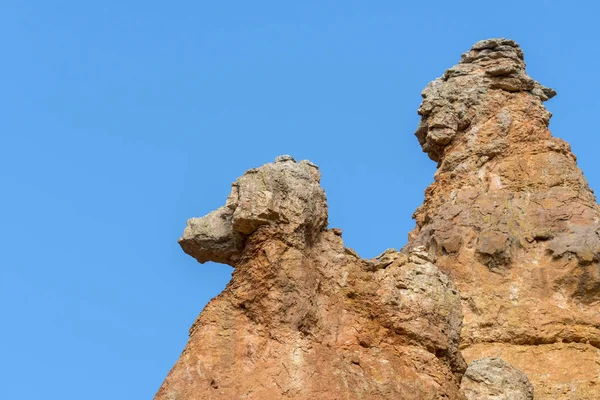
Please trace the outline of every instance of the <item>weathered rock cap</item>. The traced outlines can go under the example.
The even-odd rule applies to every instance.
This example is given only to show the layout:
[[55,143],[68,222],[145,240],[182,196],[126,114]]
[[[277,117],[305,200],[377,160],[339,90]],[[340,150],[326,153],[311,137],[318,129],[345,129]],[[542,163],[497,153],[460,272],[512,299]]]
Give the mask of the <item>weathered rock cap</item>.
[[507,363],[499,358],[494,357],[492,358],[485,358],[473,361],[468,367],[461,381],[461,389],[468,400],[533,400],[534,389],[527,377],[523,372]]
[[418,111],[422,118],[415,134],[424,150],[432,160],[439,162],[444,155],[444,151],[454,140],[458,134],[466,132],[487,116],[488,98],[495,94],[507,97],[515,93],[525,92],[532,96],[532,100],[543,102],[557,95],[554,90],[542,85],[526,74],[523,51],[514,40],[500,38],[479,41],[466,53],[458,64],[446,70],[442,76],[428,84],[421,94],[423,99]]
[[306,160],[297,162],[288,154],[276,158],[274,162],[249,170],[232,184],[232,189],[225,205],[203,217],[190,219],[179,242],[183,250],[201,263],[208,261],[228,264],[234,266],[242,255],[247,238],[263,225],[274,225],[284,234],[300,237],[313,235],[325,229],[327,225],[327,211],[326,196],[320,185],[320,171],[316,165]]
[[463,317],[459,292],[450,278],[436,267],[434,258],[423,245],[408,250],[406,254],[389,249],[368,263],[371,270],[375,270],[374,279],[379,285],[377,295],[384,307],[384,325],[396,332],[402,332],[416,344],[424,347],[439,358],[444,358],[459,380],[467,366],[459,350],[462,321]]
[[461,58],[460,64],[465,64],[474,63],[487,67],[484,71],[485,75],[492,80],[487,82],[491,88],[497,88],[509,91],[529,91],[534,95],[538,96],[542,101],[546,101],[556,95],[556,91],[550,88],[543,86],[529,77],[525,72],[524,54],[521,48],[514,40],[501,38],[494,38],[480,41],[474,44],[469,52],[463,54]]

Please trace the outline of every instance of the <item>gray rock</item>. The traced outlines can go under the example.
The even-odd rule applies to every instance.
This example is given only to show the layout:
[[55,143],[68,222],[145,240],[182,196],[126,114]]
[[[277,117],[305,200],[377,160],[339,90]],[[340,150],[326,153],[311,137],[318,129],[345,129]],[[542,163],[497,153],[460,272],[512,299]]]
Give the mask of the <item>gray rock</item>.
[[288,155],[282,155],[275,158],[275,163],[290,161],[295,162],[295,160],[292,156]]
[[307,161],[296,163],[291,156],[279,156],[274,163],[265,165],[248,171],[234,182],[225,206],[218,209],[201,218],[193,218],[188,221],[183,235],[179,240],[182,249],[201,263],[211,261],[228,264],[234,266],[242,255],[246,240],[263,225],[269,225],[280,231],[288,234],[288,239],[309,237],[325,229],[327,225],[327,209],[325,193],[320,186],[320,173],[317,166]]
[[521,371],[499,358],[485,358],[473,361],[468,367],[461,381],[461,390],[468,400],[533,400],[533,394],[534,390],[526,375]]
[[543,101],[545,101],[555,96],[556,96],[557,92],[554,90],[550,88],[546,87],[542,85],[537,82],[536,81],[534,87],[531,91],[531,93],[537,96]]
[[594,261],[600,261],[600,229],[593,226],[577,226],[575,225],[570,227],[569,232],[562,232],[552,235],[552,240],[548,243],[547,250],[557,258],[570,254],[577,256],[581,264],[586,265]]
[[521,92],[528,92],[544,101],[554,96],[556,92],[539,84],[526,74],[523,53],[518,44],[511,40],[502,38],[484,40],[476,43],[469,52],[465,53],[459,63],[449,69],[439,78],[430,83],[422,92],[423,101],[417,113],[422,116],[420,125],[415,133],[423,150],[435,161],[440,161],[447,146],[451,145],[457,133],[468,129],[472,124],[473,120],[481,111],[482,100],[489,90],[500,90],[512,93]]
[[245,239],[243,235],[232,230],[232,221],[233,211],[229,208],[224,206],[200,218],[192,218],[187,221],[187,225],[182,236],[179,240],[180,245],[185,252],[195,258],[198,262],[203,263],[210,261],[232,265],[233,266],[239,260],[244,245]]

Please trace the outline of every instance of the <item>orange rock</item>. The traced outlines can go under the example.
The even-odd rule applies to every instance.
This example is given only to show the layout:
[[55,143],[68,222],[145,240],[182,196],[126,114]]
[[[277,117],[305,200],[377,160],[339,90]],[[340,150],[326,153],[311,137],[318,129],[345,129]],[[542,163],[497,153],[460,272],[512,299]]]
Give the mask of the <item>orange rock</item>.
[[208,304],[190,330],[190,339],[182,355],[156,395],[156,399],[324,399],[440,399],[464,399],[458,384],[466,366],[459,349],[462,316],[459,294],[450,280],[439,271],[423,248],[415,248],[406,256],[391,250],[375,260],[362,260],[351,250],[344,247],[339,229],[327,230],[327,208],[316,165],[303,161],[297,164],[290,156],[248,172],[234,183],[227,205],[204,217],[190,220],[180,241],[183,249],[201,262],[212,261],[229,263],[235,267],[232,279],[223,292]]
[[[526,76],[522,53],[515,42],[495,39],[476,44],[457,66],[450,69],[423,92],[424,99],[420,109],[422,120],[416,134],[426,152],[438,163],[435,181],[427,190],[424,204],[414,213],[417,224],[407,248],[424,246],[437,257],[437,265],[454,280],[462,295],[464,320],[461,347],[468,361],[481,357],[500,356],[527,374],[535,386],[536,399],[599,399],[600,393],[600,209],[566,143],[551,136],[548,126],[550,114],[541,103],[556,93]],[[452,140],[442,143],[437,138],[439,114],[459,119],[458,128],[447,134]]]

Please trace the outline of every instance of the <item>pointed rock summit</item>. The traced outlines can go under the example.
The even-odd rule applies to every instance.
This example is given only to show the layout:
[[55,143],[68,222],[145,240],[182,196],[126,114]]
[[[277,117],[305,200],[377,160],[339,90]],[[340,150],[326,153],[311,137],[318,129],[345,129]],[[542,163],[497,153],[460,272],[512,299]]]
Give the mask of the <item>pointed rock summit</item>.
[[[527,93],[541,102],[555,96],[556,92],[539,84],[526,74],[523,52],[514,41],[505,39],[490,39],[477,42],[471,50],[463,55],[460,63],[446,71],[443,76],[430,83],[422,92],[423,101],[417,113],[423,117],[415,136],[433,161],[440,161],[447,146],[453,142],[458,133],[467,131],[481,120],[490,117],[488,113],[493,110],[490,101],[503,101],[502,95],[513,93]],[[547,127],[551,114],[545,110],[535,117],[542,118]],[[503,115],[501,122],[505,130],[509,129],[511,121],[508,115]],[[497,147],[490,149],[478,149],[480,153],[493,153],[502,150]]]
[[567,143],[552,136],[547,127],[551,116],[541,103],[555,95],[554,91],[539,84],[526,74],[522,51],[512,40],[492,39],[476,43],[460,62],[426,87],[419,111],[422,119],[416,134],[423,149],[438,165],[433,184],[426,190],[424,204],[413,214],[417,224],[407,247],[423,246],[438,259],[436,265],[453,279],[461,293],[464,316],[461,347],[467,360],[496,355],[521,368],[535,385],[536,399],[599,399],[600,393],[600,209]]
[[600,399],[600,209],[567,144],[549,133],[550,114],[541,103],[557,94],[526,75],[523,52],[513,40],[491,39],[476,43],[457,64],[425,88],[419,114],[423,117],[416,133],[423,150],[439,165],[434,182],[426,191],[424,204],[415,211],[416,227],[402,251],[391,249],[368,261],[343,245],[341,228],[328,229],[327,205],[318,167],[308,161],[297,162],[290,156],[280,156],[272,163],[248,171],[235,182],[224,206],[200,218],[190,218],[179,242],[183,250],[201,263],[210,261],[228,264],[234,268],[232,279],[221,294],[209,302],[191,328],[189,342],[154,399],[159,400],[233,399],[526,399]]

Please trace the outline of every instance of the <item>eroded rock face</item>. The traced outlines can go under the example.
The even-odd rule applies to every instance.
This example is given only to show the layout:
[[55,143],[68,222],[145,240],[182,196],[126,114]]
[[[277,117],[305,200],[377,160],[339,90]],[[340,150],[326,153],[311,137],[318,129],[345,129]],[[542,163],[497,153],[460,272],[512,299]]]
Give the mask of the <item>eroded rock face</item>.
[[417,224],[407,247],[422,246],[438,258],[436,264],[453,279],[462,295],[464,321],[461,346],[466,359],[500,356],[525,372],[535,386],[537,399],[599,399],[600,352],[600,209],[567,143],[552,136],[548,128],[550,114],[541,103],[556,93],[527,77],[522,51],[514,41],[502,39],[492,39],[476,43],[457,65],[448,70],[423,91],[424,100],[419,110],[422,120],[416,134],[425,152],[439,164],[434,183],[426,190],[424,204],[413,214]]
[[434,259],[420,246],[404,255],[390,249],[374,260],[363,260],[344,246],[339,229],[326,230],[327,209],[317,167],[308,162],[285,158],[249,171],[235,182],[226,205],[202,218],[190,220],[180,242],[184,250],[201,262],[210,261],[225,262],[235,267],[232,279],[223,292],[206,306],[190,330],[190,339],[181,357],[156,395],[160,400],[215,399],[365,399],[465,399],[459,390],[459,383],[466,366],[459,349],[462,318],[460,296],[453,283],[433,263]]
[[[426,190],[424,204],[415,211],[416,226],[404,250],[388,250],[372,260],[365,260],[343,245],[341,229],[327,229],[327,205],[317,166],[285,156],[246,173],[235,182],[225,205],[202,218],[191,218],[180,241],[183,250],[201,263],[212,261],[234,266],[233,278],[224,291],[207,305],[190,330],[190,338],[185,350],[156,395],[156,400],[223,399],[532,399],[532,382],[537,399],[600,399],[600,209],[567,143],[552,137],[548,129],[550,114],[541,103],[557,94],[526,75],[523,52],[513,40],[491,39],[476,43],[461,61],[424,89],[417,137],[424,150],[438,165],[434,183]],[[471,363],[468,372],[462,355]]]
[[[523,52],[513,40],[501,39],[488,39],[476,43],[471,50],[463,55],[460,63],[446,71],[443,76],[430,83],[422,92],[423,101],[418,111],[422,118],[416,135],[425,152],[435,161],[440,161],[445,149],[454,139],[458,132],[466,131],[474,121],[489,116],[485,104],[492,89],[498,89],[508,92],[528,92],[543,102],[556,95],[555,91],[541,85],[526,74]],[[504,148],[505,142],[499,141],[490,144],[485,148],[478,149],[481,157],[490,156]],[[498,121],[502,129],[507,130],[511,123],[510,113],[500,114]],[[550,114],[546,112],[545,118],[549,120]]]
[[476,360],[471,363],[466,371],[461,383],[461,389],[466,396],[468,400],[534,400],[534,389],[524,373],[508,364],[499,358],[483,358],[485,359]]

